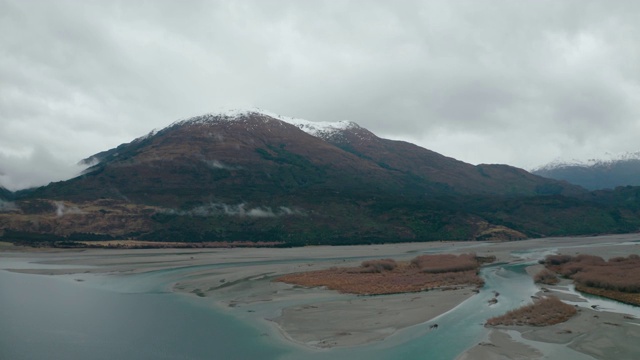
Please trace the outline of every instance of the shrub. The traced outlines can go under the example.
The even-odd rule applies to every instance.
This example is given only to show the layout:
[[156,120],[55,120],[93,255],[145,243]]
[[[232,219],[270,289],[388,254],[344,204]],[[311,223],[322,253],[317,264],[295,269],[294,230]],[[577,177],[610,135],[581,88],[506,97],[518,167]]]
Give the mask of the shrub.
[[571,259],[573,260],[570,261],[579,263],[583,266],[595,266],[604,265],[605,261],[600,257],[592,255],[581,254]]
[[362,272],[372,272],[379,273],[385,271],[390,271],[396,268],[397,264],[395,260],[391,259],[380,259],[378,260],[370,260],[362,262],[361,267]]
[[456,272],[474,270],[479,267],[479,263],[476,259],[475,254],[449,255],[451,254],[440,254],[436,255],[421,255],[411,260],[411,265],[426,273],[435,273]]
[[534,277],[534,282],[536,283],[540,283],[548,285],[554,285],[558,283],[559,281],[555,273],[547,269],[542,269],[541,271],[537,273]]
[[561,265],[568,262],[572,260],[572,257],[569,255],[548,255],[545,259],[545,264],[548,265]]
[[590,255],[579,255],[574,257],[562,255],[562,261],[557,261],[557,255],[547,257],[545,261],[547,267],[566,277],[572,278],[577,285],[613,291],[628,293],[640,293],[640,256],[634,254],[627,257],[615,257],[606,261],[599,257]]

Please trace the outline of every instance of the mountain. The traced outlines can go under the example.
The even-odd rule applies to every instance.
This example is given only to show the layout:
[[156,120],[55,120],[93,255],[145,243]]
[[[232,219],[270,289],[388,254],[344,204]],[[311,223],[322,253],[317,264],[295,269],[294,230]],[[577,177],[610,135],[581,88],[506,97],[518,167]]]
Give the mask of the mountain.
[[10,201],[13,199],[13,193],[5,188],[1,186],[0,187],[0,213],[6,213],[15,212],[17,209],[14,202]]
[[640,153],[628,153],[608,159],[597,160],[593,159],[586,162],[555,162],[534,170],[531,172],[537,175],[552,179],[563,180],[583,187],[590,190],[607,189],[611,189],[621,186],[640,186]]
[[177,121],[165,128],[82,160],[89,167],[80,177],[15,194],[16,211],[0,215],[0,225],[5,239],[25,241],[119,238],[130,238],[160,241],[274,241],[292,245],[476,239],[513,239],[561,234],[570,223],[570,233],[627,231],[635,227],[633,213],[613,214],[606,205],[585,202],[588,193],[578,186],[530,174],[524,170],[505,165],[470,165],[406,142],[384,139],[352,122],[318,123],[251,110],[201,116]]
[[[66,182],[56,183],[36,191],[37,196],[74,200],[83,200],[100,197],[125,199],[129,201],[167,207],[187,207],[193,203],[216,201],[236,202],[247,201],[269,201],[275,197],[289,197],[302,193],[348,192],[363,193],[390,191],[399,193],[416,191],[385,169],[361,159],[301,130],[296,126],[260,113],[248,113],[235,116],[221,115],[207,115],[177,122],[162,130],[86,159],[85,163],[99,161],[80,177]],[[423,190],[430,188],[424,184]]]
[[295,119],[280,118],[256,112],[206,115],[176,122],[166,128],[86,159],[81,163],[94,164],[81,177],[47,186],[34,192],[33,196],[77,201],[98,198],[119,198],[137,203],[168,207],[188,208],[190,204],[214,201],[219,202],[268,201],[274,198],[290,198],[305,194],[312,196],[340,193],[365,195],[386,194],[397,196],[408,196],[470,194],[511,195],[560,194],[576,194],[584,191],[575,186],[532,175],[523,170],[504,165],[470,165],[405,142],[382,139],[353,122],[313,123]]
[[0,185],[0,200],[8,200],[12,198],[13,193]]

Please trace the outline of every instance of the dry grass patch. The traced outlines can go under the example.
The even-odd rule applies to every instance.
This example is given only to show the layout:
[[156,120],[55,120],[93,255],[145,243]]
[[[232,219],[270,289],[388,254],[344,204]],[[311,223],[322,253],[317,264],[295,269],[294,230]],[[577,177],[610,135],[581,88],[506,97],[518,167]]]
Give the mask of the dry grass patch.
[[359,271],[367,273],[380,273],[386,271],[390,271],[394,270],[397,266],[396,260],[391,259],[382,259],[376,260],[364,261],[361,265]]
[[549,285],[554,285],[558,283],[560,281],[555,273],[547,269],[543,269],[537,273],[534,277],[534,282]]
[[[484,283],[477,273],[480,264],[472,253],[458,256],[452,255],[425,255],[417,257],[410,262],[397,262],[392,259],[382,259],[365,261],[358,267],[330,268],[332,269],[290,274],[279,277],[276,281],[308,287],[318,287],[323,286],[340,292],[364,295],[371,295],[416,292],[439,288],[466,285],[482,286]],[[472,268],[470,259],[474,259]]]
[[547,269],[573,280],[578,290],[634,304],[640,306],[640,255],[630,255],[626,257],[615,257],[606,261],[600,257],[589,255],[579,255],[574,257],[566,255],[553,255],[546,258],[544,262]]
[[568,320],[577,313],[575,307],[564,303],[556,297],[547,297],[537,300],[532,304],[510,311],[503,315],[487,320],[486,325],[491,326],[504,325],[509,326],[518,325],[541,326],[548,326],[564,322]]
[[71,242],[85,247],[92,248],[128,249],[144,249],[167,248],[234,248],[241,247],[245,248],[266,247],[275,247],[283,244],[281,242],[266,242],[260,241],[256,242],[242,241],[234,241],[228,242],[224,241],[214,242],[165,242],[134,240],[106,240],[104,241],[77,241]]
[[640,305],[640,293],[627,293],[623,292],[604,289],[585,286],[580,284],[576,284],[575,287],[576,290],[582,292],[611,299],[636,306]]
[[479,264],[475,254],[463,254],[458,256],[449,254],[442,254],[440,255],[422,255],[411,260],[411,265],[419,268],[422,272],[429,273],[440,273],[465,271],[478,269]]

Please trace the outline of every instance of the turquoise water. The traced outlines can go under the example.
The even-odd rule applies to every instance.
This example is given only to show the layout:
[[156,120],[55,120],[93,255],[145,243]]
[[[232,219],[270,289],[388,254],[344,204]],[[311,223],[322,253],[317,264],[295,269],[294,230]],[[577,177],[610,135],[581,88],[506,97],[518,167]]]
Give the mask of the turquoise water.
[[[286,343],[264,325],[251,324],[209,305],[211,299],[202,299],[171,293],[166,287],[195,269],[189,267],[122,276],[102,276],[79,274],[71,276],[52,276],[21,274],[0,270],[0,359],[241,359],[384,359],[415,359],[446,360],[454,359],[465,350],[486,339],[488,331],[483,325],[485,320],[530,302],[537,289],[524,270],[526,265],[494,265],[481,270],[487,284],[480,292],[451,311],[429,322],[402,330],[382,342],[347,349],[311,350]],[[549,354],[562,354],[562,359],[590,359],[563,346],[546,347]],[[248,263],[200,266],[196,269],[243,266]],[[490,306],[487,301],[495,296],[495,292],[499,292],[498,303]],[[439,325],[437,330],[428,329],[434,322]],[[265,302],[264,307],[273,306]]]
[[63,359],[68,360],[107,359],[275,359],[286,353],[287,349],[272,343],[256,329],[225,314],[215,311],[188,297],[167,293],[122,293],[95,288],[61,277],[23,274],[0,271],[0,359],[14,360],[31,359]]

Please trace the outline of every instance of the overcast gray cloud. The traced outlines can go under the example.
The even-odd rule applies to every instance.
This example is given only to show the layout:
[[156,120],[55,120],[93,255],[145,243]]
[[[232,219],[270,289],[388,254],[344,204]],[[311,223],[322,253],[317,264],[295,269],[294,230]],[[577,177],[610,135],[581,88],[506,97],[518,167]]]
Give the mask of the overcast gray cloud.
[[640,1],[301,1],[251,0],[211,1],[100,1],[0,0],[0,147],[0,184],[12,189],[43,184],[77,174],[76,161],[165,126],[175,120],[228,107],[256,106],[284,115],[316,121],[352,120],[384,137],[409,140],[430,149],[472,163],[507,163],[529,169],[558,158],[589,158],[609,152],[639,151],[636,139],[640,133],[640,24],[637,20]]

